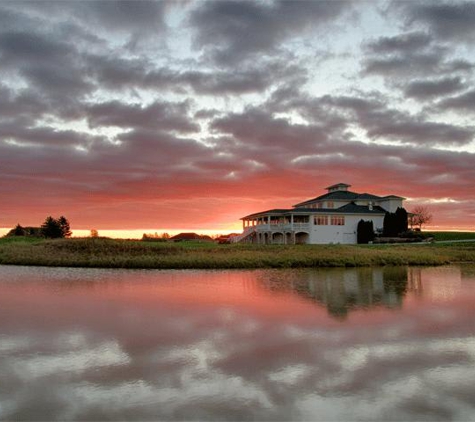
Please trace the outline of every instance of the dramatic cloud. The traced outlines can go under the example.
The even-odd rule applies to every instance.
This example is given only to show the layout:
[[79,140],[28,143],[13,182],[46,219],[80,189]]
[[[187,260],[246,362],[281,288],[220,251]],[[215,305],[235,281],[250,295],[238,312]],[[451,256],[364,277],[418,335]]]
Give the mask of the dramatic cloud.
[[233,1],[173,2],[163,1],[33,2],[0,2],[0,168],[2,205],[0,227],[40,224],[46,215],[66,214],[75,229],[116,229],[123,228],[236,230],[241,216],[263,209],[286,206],[323,193],[324,186],[342,181],[352,184],[355,190],[412,197],[407,207],[425,202],[438,211],[433,224],[452,226],[454,211],[442,204],[457,201],[457,224],[472,229],[473,193],[474,126],[470,119],[474,110],[475,54],[472,45],[475,23],[472,3],[381,2],[359,5],[351,2]]
[[405,90],[406,96],[420,99],[424,99],[447,95],[463,89],[464,85],[460,77],[454,77],[452,78],[445,78],[437,80],[416,80],[408,84]]
[[443,108],[468,111],[475,112],[475,90],[471,90],[467,92],[458,96],[448,98],[440,102],[439,105],[442,109]]
[[125,104],[118,101],[94,104],[88,107],[89,124],[91,127],[114,126],[124,128],[148,128],[166,130],[172,130],[180,132],[198,132],[199,126],[189,121],[187,117],[189,106],[185,103],[178,104],[166,103],[154,103],[144,107],[138,104]]
[[475,4],[472,2],[442,2],[438,3],[422,2],[411,2],[402,6],[408,8],[408,20],[411,24],[420,22],[427,25],[430,30],[439,38],[443,39],[470,42],[475,39],[475,29],[473,23],[475,19]]
[[320,26],[327,26],[329,21],[333,20],[351,7],[351,3],[344,1],[292,2],[281,0],[270,3],[247,1],[208,1],[193,11],[190,17],[191,24],[197,32],[196,43],[199,47],[204,47],[218,63],[231,65],[259,54],[266,55],[273,54],[283,41],[306,32],[311,33]]

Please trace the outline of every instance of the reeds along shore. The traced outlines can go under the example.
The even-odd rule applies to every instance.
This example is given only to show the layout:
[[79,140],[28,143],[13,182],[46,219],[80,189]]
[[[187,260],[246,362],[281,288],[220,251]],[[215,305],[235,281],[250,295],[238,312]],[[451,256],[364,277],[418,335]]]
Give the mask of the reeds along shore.
[[388,265],[441,265],[455,263],[475,263],[475,242],[450,244],[404,245],[254,245],[241,244],[221,245],[210,243],[166,243],[94,238],[73,239],[9,241],[0,238],[0,264],[77,267],[153,269],[224,269],[332,267],[381,266]]

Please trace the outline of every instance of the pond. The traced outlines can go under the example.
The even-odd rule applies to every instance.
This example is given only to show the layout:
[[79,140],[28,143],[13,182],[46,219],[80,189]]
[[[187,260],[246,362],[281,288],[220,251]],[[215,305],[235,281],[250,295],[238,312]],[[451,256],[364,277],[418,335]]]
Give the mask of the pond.
[[113,270],[0,266],[0,420],[330,420],[475,420],[475,265],[432,268],[397,267],[388,268],[225,271],[191,271]]

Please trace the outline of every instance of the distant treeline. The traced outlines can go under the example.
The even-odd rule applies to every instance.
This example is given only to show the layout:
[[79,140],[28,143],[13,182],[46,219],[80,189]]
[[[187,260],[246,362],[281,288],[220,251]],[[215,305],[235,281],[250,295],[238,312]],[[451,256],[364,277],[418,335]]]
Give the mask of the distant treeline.
[[19,224],[8,232],[4,237],[17,237],[22,236],[26,237],[47,238],[69,238],[72,234],[69,221],[66,217],[62,216],[56,219],[51,216],[48,216],[40,227],[24,227]]

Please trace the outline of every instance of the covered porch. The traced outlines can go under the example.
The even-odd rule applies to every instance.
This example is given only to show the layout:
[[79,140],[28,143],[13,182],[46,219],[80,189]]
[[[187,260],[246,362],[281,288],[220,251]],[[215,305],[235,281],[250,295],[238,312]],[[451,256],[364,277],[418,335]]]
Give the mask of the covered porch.
[[309,237],[311,226],[311,220],[309,214],[298,213],[287,210],[274,210],[269,212],[250,215],[242,218],[243,224],[243,232],[251,230],[256,232],[255,242],[259,244],[300,244],[309,243]]

